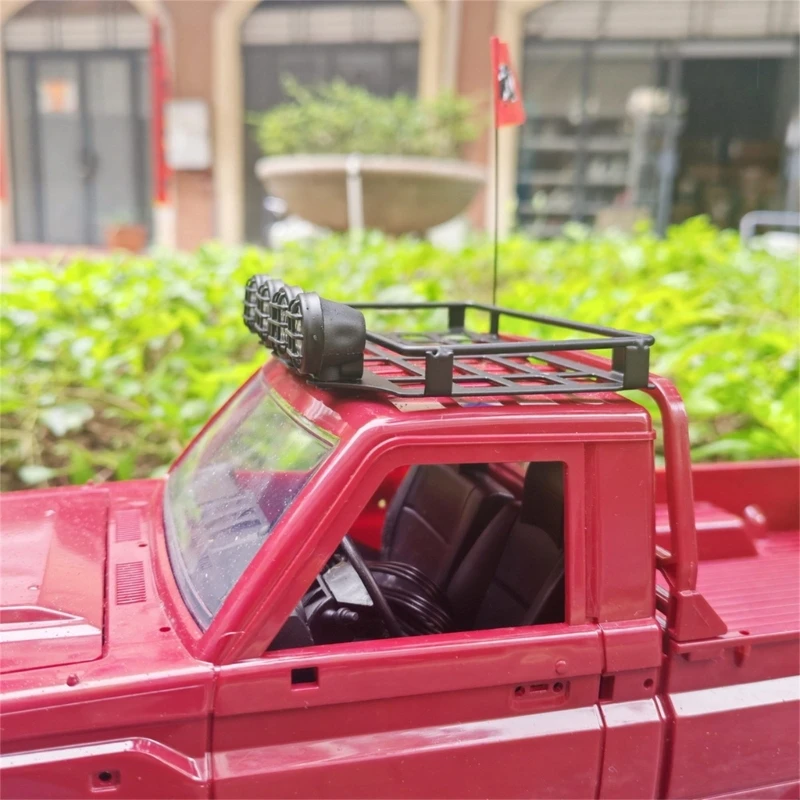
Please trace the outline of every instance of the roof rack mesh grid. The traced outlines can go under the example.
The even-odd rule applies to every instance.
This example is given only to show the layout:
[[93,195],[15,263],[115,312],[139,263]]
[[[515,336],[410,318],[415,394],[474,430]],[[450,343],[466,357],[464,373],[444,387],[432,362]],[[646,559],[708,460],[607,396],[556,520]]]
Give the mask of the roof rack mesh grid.
[[[491,305],[460,302],[456,303],[353,303],[348,305],[361,311],[396,312],[447,310],[448,330],[441,332],[379,334],[368,329],[364,361],[365,370],[362,379],[331,382],[313,381],[323,388],[377,391],[403,397],[453,397],[601,392],[648,388],[649,384],[649,349],[655,338],[649,335],[585,324],[551,316],[515,311]],[[503,321],[521,320],[541,326],[592,335],[592,338],[568,338],[540,340],[501,337]],[[569,358],[569,352],[611,350],[610,369],[590,366]],[[473,332],[465,327],[467,311],[481,312],[489,323],[487,332]]]

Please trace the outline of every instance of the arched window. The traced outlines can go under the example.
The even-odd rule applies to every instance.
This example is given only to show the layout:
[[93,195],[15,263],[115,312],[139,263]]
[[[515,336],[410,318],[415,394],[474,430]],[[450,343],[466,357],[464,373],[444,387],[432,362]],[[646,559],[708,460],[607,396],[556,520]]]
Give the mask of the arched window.
[[[285,100],[281,85],[282,77],[289,74],[305,84],[327,82],[338,77],[352,84],[360,85],[379,95],[391,95],[401,91],[413,95],[417,92],[420,24],[415,12],[405,3],[370,0],[359,2],[319,2],[315,0],[261,2],[242,25],[245,108],[247,112],[263,111]],[[245,132],[246,238],[258,242],[261,235],[263,188],[253,172],[260,153],[247,124]]]

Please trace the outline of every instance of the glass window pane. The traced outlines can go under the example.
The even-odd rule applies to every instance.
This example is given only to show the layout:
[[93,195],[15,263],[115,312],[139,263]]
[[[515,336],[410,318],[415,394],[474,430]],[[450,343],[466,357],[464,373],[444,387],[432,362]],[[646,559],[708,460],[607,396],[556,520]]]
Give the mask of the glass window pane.
[[90,120],[93,163],[93,178],[96,212],[92,227],[93,242],[103,242],[104,228],[111,223],[142,223],[137,201],[134,112],[131,94],[130,68],[128,60],[111,56],[107,58],[94,57],[86,62],[87,102]]
[[38,61],[36,80],[41,162],[45,241],[60,244],[85,244],[83,191],[86,177],[87,157],[82,135],[78,66],[73,59],[47,58]]
[[633,90],[640,87],[652,86],[656,78],[656,66],[655,53],[642,55],[639,48],[628,50],[621,48],[608,49],[595,51],[590,72],[590,88],[586,106],[590,116],[621,118],[625,116],[627,103]]
[[135,76],[138,83],[138,112],[135,118],[135,145],[138,149],[142,173],[138,180],[142,182],[140,200],[140,216],[151,228],[151,204],[153,173],[151,143],[151,84],[150,60],[148,53],[136,54],[135,61]]
[[632,114],[637,106],[649,107],[659,94],[653,90],[657,75],[656,49],[638,45],[611,44],[597,47],[592,54],[586,110],[586,151],[584,181],[585,191],[584,213],[592,220],[598,213],[615,214],[611,206],[632,205],[653,210],[657,199],[658,179],[657,169],[663,133],[662,114]]
[[418,78],[419,45],[415,43],[395,45],[393,66],[391,78],[391,94],[400,92],[414,96],[417,92]]
[[9,105],[10,109],[9,122],[11,141],[10,166],[13,171],[13,191],[16,233],[18,241],[36,241],[36,212],[34,162],[36,155],[34,151],[32,133],[32,108],[33,98],[30,98],[28,64],[24,58],[9,56],[8,64]]
[[200,624],[207,624],[280,519],[331,449],[336,438],[314,428],[290,409],[270,387],[263,373],[258,373],[250,383],[201,434],[168,477],[165,517],[169,554],[182,595]]
[[379,49],[370,47],[359,46],[358,48],[337,48],[333,53],[333,77],[341,78],[349,84],[364,87],[374,94],[385,95],[390,94],[390,51],[384,46]]
[[546,116],[565,117],[577,121],[580,115],[581,101],[582,50],[581,46],[570,46],[548,47],[534,42],[526,47],[522,80],[522,87],[527,111],[530,115],[540,117]]
[[584,109],[583,97],[584,48],[580,45],[550,45],[530,41],[526,46],[522,75],[522,90],[528,117],[521,139],[518,184],[518,213],[520,220],[533,235],[552,235],[577,212],[578,195],[576,184],[579,161],[579,135]]

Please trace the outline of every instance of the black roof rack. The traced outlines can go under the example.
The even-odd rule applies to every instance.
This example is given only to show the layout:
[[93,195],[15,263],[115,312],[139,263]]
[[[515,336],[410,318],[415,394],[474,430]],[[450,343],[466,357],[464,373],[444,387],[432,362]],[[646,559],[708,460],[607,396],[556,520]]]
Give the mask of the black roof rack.
[[[404,397],[447,396],[455,397],[600,392],[647,388],[649,384],[649,348],[654,342],[653,336],[472,302],[433,303],[353,303],[348,305],[361,311],[425,311],[445,309],[448,315],[447,331],[440,332],[383,334],[367,330],[363,377],[356,379],[340,379],[335,381],[311,380],[323,388],[377,391]],[[593,338],[531,339],[518,341],[501,337],[501,326],[505,320],[521,320],[542,326],[593,335]],[[569,352],[584,351],[611,350],[610,368],[586,364],[585,360],[569,358]],[[487,331],[480,333],[465,328],[467,311],[482,312],[488,319]]]

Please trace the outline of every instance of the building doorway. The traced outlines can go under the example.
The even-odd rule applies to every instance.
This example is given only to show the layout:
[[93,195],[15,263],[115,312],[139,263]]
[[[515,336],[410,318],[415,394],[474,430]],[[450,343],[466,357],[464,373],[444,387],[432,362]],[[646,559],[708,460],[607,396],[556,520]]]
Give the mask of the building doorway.
[[7,60],[7,84],[16,241],[71,245],[102,245],[105,225],[122,222],[150,225],[148,23],[125,3],[115,3],[99,10],[96,5],[33,3],[9,21],[4,31]]

